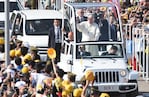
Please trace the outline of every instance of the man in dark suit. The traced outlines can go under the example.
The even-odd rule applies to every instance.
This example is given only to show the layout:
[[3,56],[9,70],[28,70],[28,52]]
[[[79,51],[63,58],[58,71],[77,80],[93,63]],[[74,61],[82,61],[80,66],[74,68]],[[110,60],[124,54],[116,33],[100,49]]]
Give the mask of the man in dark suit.
[[79,45],[79,52],[77,53],[79,57],[91,56],[91,53],[86,51],[85,49],[85,45],[81,45],[80,47]]
[[[84,12],[83,9],[79,9],[77,12],[78,16],[76,18],[76,22],[79,23],[84,22],[82,21],[87,21],[87,17],[84,16]],[[78,30],[77,33],[77,42],[81,42],[82,36],[82,32],[81,34]]]
[[49,32],[48,47],[50,48],[54,48],[56,50],[56,54],[55,63],[60,62],[60,56],[61,50],[62,36],[62,32],[60,26],[60,20],[55,19],[53,23],[53,27],[49,29],[51,30]]
[[112,46],[109,51],[102,53],[101,56],[112,55],[117,55],[118,48],[116,47],[118,46]]
[[[100,27],[101,36],[100,36],[99,41],[108,41],[111,40],[111,41],[117,41],[117,28],[116,28],[116,25],[114,23],[115,21],[113,16],[110,16],[110,21],[109,22],[107,21],[108,20],[103,18],[103,19],[101,19],[102,26]],[[109,30],[110,30],[110,35],[109,35]],[[110,27],[110,29],[108,29]],[[110,36],[110,37],[109,37]]]

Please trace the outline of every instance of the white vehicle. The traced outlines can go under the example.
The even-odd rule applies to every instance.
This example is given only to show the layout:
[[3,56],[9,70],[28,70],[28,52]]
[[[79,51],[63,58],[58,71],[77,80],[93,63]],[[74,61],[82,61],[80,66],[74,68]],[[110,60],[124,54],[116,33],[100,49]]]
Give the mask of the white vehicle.
[[[63,16],[61,12],[54,10],[22,10],[20,11],[15,11],[13,12],[10,20],[11,26],[11,35],[16,35],[17,37],[17,39],[19,39],[25,42],[27,42],[32,46],[36,46],[38,48],[40,56],[42,61],[46,61],[47,60],[47,56],[48,40],[48,36],[49,30],[53,25],[53,21],[54,19],[58,19],[62,20]],[[68,32],[70,30],[68,20],[65,19],[65,27]]]
[[[5,13],[4,8],[4,4],[5,0],[0,0],[0,29],[4,29]],[[18,0],[9,0],[10,4],[10,15],[11,17],[11,12],[15,10],[20,10],[21,8],[20,4],[16,1]]]
[[[124,43],[122,29],[121,21],[118,9],[114,4],[110,3],[65,3],[65,13],[71,22],[71,26],[72,30],[74,33],[74,41],[72,41],[64,40],[64,44],[63,51],[61,55],[61,62],[58,63],[58,66],[63,69],[67,72],[72,72],[76,74],[76,81],[80,81],[80,80],[88,69],[94,72],[95,79],[94,84],[94,86],[97,86],[99,91],[102,92],[118,93],[130,95],[127,97],[134,97],[137,95],[138,91],[138,85],[137,83],[138,73],[128,68],[128,64],[126,58],[124,47]],[[99,13],[96,17],[97,21],[95,21],[99,24],[101,35],[99,41],[84,41],[78,42],[77,32],[76,27],[77,23],[76,22],[76,11],[79,9],[83,9],[85,13],[92,11],[92,13]],[[116,41],[113,37],[114,33],[111,29],[111,23],[115,24],[116,30]],[[117,51],[113,54],[107,54],[111,47],[115,46],[113,47],[115,47]],[[104,21],[106,21],[107,25],[103,22]],[[105,35],[109,35],[107,37],[103,36]],[[110,21],[113,20],[113,22]],[[113,17],[112,19],[110,18]]]

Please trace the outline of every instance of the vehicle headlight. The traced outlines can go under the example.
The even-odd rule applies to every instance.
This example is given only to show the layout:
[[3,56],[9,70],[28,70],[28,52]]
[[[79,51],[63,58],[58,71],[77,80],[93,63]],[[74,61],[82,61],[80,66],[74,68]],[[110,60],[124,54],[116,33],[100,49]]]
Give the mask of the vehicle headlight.
[[120,73],[121,76],[124,77],[128,74],[127,73],[126,70],[121,70]]

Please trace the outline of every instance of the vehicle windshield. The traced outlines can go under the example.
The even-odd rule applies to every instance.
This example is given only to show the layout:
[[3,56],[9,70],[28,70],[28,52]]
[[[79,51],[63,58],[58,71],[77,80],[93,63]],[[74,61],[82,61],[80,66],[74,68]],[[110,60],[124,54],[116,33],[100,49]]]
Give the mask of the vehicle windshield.
[[[17,2],[10,2],[10,12],[12,12],[14,10],[19,10],[19,8],[17,4]],[[4,12],[4,2],[0,2],[0,12]]]
[[[74,6],[76,13],[76,29],[77,27],[76,40],[78,42],[86,42],[86,41],[90,42],[97,41],[97,42],[102,41],[111,41],[109,42],[118,41],[122,41],[122,36],[120,32],[121,32],[120,22],[119,20],[117,11],[115,6],[111,4],[107,4],[101,3],[102,4],[95,3],[95,5],[93,4],[87,5],[87,3],[83,3],[85,4],[71,4]],[[66,11],[66,14],[69,14],[69,12],[67,13]],[[66,6],[66,10],[68,10],[67,8]]]
[[[49,31],[49,29],[53,27],[53,19],[38,19],[36,20],[27,20],[26,23],[25,27],[25,31],[27,35],[48,35]],[[70,30],[70,26],[67,20],[65,20],[64,23],[65,23],[64,27],[67,33],[68,30],[69,32]]]
[[122,46],[119,44],[113,44],[115,45],[111,44],[79,44],[78,46],[77,44],[76,51],[77,51],[76,55],[78,59],[81,58],[121,58],[123,57]]

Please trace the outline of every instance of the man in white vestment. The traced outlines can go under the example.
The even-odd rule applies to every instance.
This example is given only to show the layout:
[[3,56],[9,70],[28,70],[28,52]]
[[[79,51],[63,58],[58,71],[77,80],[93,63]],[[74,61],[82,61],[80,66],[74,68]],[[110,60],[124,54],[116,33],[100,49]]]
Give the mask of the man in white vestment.
[[[100,30],[98,25],[99,24],[95,23],[94,15],[93,14],[89,14],[87,20],[87,21],[82,22],[78,24],[77,23],[77,27],[78,31],[82,33],[82,41],[81,39],[82,42],[89,41],[98,41],[101,34],[100,35]],[[89,45],[85,46],[86,50],[91,53],[92,56],[98,56],[98,46],[96,45]]]

